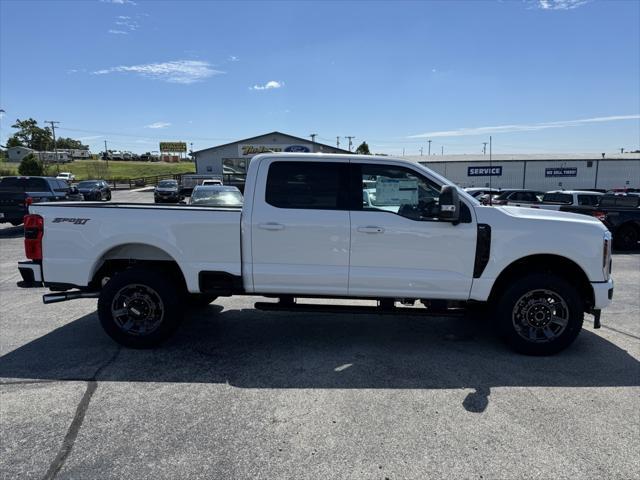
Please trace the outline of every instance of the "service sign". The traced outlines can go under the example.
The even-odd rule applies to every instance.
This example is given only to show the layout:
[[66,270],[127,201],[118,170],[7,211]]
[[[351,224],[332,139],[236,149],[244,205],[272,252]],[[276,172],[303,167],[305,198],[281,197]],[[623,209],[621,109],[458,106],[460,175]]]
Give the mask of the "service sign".
[[241,144],[239,147],[239,157],[251,157],[263,153],[278,153],[282,152],[305,153],[310,153],[311,149],[309,146],[296,144],[288,145],[263,145]]
[[183,152],[187,152],[187,147],[186,142],[160,142],[159,147],[160,152],[170,152],[174,153]]
[[477,176],[502,176],[502,166],[481,166],[479,167],[468,167],[468,177]]
[[571,168],[545,168],[545,177],[577,177],[577,170],[576,166]]

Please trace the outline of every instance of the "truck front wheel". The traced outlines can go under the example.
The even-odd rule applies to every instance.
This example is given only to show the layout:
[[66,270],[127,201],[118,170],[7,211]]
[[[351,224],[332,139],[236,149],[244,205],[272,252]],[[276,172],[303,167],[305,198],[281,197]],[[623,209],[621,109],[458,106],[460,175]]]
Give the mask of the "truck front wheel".
[[540,273],[527,275],[511,284],[497,303],[496,314],[497,326],[501,335],[508,345],[518,352],[530,355],[549,355],[557,353],[569,346],[576,338],[582,327],[584,315],[584,308],[578,290],[567,281],[557,275]]
[[150,348],[164,342],[175,330],[181,321],[180,296],[176,294],[180,287],[164,275],[150,269],[131,269],[117,274],[103,287],[98,302],[98,315],[102,326],[108,335],[117,342],[130,348]]

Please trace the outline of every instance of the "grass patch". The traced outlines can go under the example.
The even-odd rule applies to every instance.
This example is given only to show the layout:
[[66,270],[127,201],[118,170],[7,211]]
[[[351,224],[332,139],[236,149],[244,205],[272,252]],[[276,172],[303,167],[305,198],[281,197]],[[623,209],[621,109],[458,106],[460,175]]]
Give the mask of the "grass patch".
[[[70,172],[75,175],[77,181],[88,179],[123,180],[145,176],[164,175],[195,172],[195,164],[191,162],[170,163],[160,162],[111,161],[108,162],[108,170],[105,161],[85,160],[80,160],[69,163],[49,166],[48,174],[54,176],[59,172]],[[0,176],[17,175],[18,163],[12,163],[0,162]]]

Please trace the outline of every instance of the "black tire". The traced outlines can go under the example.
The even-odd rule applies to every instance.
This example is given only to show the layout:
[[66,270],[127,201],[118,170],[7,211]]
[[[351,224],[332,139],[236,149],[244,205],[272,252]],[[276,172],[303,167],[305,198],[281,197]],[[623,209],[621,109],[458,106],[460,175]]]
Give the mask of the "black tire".
[[218,297],[214,295],[202,294],[187,294],[187,303],[190,307],[195,308],[202,308],[206,307],[217,299]]
[[640,230],[635,226],[631,224],[626,224],[617,229],[613,239],[614,244],[617,249],[622,250],[631,250],[637,248],[640,237]]
[[[183,296],[179,294],[182,286],[164,272],[151,269],[136,268],[119,273],[112,277],[102,289],[98,302],[98,315],[103,328],[108,335],[119,344],[132,348],[149,348],[157,346],[170,337],[179,325],[182,318],[181,300]],[[114,312],[123,312],[119,316]]]
[[556,354],[566,348],[576,339],[583,325],[584,313],[584,304],[577,289],[566,280],[553,274],[534,273],[512,283],[497,302],[494,317],[499,334],[512,349],[523,354],[539,356]]
[[107,195],[106,201],[111,201],[112,196],[111,192],[108,192]]

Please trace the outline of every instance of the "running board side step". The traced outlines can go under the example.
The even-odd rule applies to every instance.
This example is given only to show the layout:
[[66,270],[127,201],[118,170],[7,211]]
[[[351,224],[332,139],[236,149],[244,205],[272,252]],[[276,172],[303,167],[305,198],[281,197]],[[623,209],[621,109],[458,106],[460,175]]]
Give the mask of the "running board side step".
[[314,304],[309,304],[290,302],[256,302],[254,308],[258,310],[267,311],[306,312],[315,313],[335,313],[339,314],[346,313],[373,314],[422,316],[447,317],[460,317],[464,316],[464,310],[460,309],[452,309],[442,310],[434,312],[424,308],[412,308],[389,306],[368,306],[346,305]]
[[72,291],[70,292],[66,292],[52,293],[43,295],[43,303],[48,304],[62,302],[75,299],[84,298],[98,298],[101,292],[92,292]]

